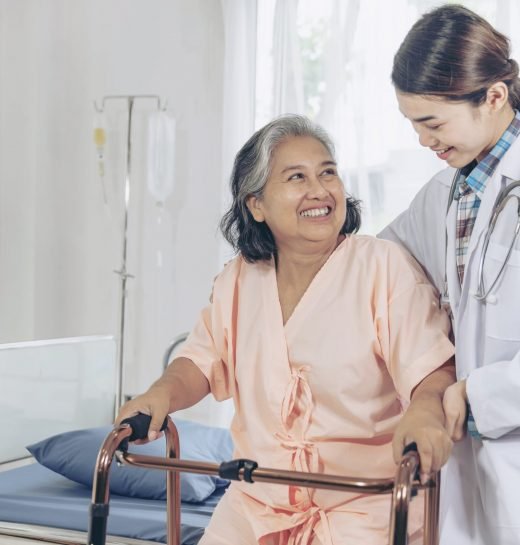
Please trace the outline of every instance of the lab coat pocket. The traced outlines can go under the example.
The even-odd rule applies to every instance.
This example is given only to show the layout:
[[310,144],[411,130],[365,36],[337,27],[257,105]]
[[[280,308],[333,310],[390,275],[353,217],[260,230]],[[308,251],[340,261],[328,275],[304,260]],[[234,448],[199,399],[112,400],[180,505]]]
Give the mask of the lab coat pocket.
[[498,528],[520,529],[520,518],[517,511],[520,500],[520,458],[518,454],[520,450],[520,435],[513,433],[496,440],[484,440],[478,454],[478,470],[484,511],[488,522],[491,526]]
[[520,341],[520,323],[518,319],[518,313],[520,309],[520,250],[513,249],[505,266],[499,277],[500,270],[504,264],[509,247],[490,241],[486,255],[484,270],[484,289],[488,290],[498,278],[485,303],[486,309],[486,334],[493,339],[508,341]]

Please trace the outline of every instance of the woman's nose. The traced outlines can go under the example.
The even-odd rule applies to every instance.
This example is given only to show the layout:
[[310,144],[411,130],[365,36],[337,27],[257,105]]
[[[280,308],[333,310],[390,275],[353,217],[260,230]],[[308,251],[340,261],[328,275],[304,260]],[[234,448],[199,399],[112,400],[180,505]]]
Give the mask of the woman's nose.
[[321,180],[319,176],[312,176],[309,181],[310,181],[308,193],[311,198],[318,198],[322,197],[328,193],[326,188],[325,188],[323,180]]
[[418,130],[419,141],[422,146],[427,147],[434,147],[437,143],[438,145],[438,139],[435,138],[430,132],[430,131],[422,129],[424,130]]

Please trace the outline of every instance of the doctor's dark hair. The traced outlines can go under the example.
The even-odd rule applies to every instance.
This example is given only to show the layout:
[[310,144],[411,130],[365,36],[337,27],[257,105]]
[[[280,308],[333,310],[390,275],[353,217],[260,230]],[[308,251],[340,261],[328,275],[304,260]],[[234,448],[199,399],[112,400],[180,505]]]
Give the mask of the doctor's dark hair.
[[[334,159],[335,153],[334,146],[326,131],[303,116],[290,114],[275,119],[253,134],[236,155],[230,181],[233,202],[219,224],[223,235],[236,251],[241,253],[246,261],[253,262],[260,260],[268,260],[277,255],[277,249],[273,235],[266,223],[255,221],[246,203],[250,195],[261,199],[270,174],[273,154],[278,145],[290,137],[311,137],[321,142]],[[358,231],[361,224],[360,202],[347,196],[347,210],[345,222],[340,232],[346,234]]]
[[395,55],[391,79],[398,92],[420,95],[432,95],[441,97],[450,101],[465,101],[477,106],[485,102],[488,88],[493,84],[502,81],[509,87],[509,102],[514,109],[520,109],[520,84],[518,63],[510,57],[510,43],[508,38],[496,30],[484,19],[470,10],[460,5],[444,5],[424,14],[411,28]]

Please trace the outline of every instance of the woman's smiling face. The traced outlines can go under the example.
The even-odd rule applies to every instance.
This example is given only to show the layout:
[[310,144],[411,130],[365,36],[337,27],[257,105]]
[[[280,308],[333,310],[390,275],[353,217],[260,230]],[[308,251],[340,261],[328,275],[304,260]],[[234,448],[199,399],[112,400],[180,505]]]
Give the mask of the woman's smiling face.
[[338,175],[336,163],[322,143],[313,137],[299,137],[289,137],[281,142],[273,152],[270,175],[260,198],[251,196],[246,203],[256,221],[260,222],[265,221],[273,234],[278,250],[287,247],[297,247],[303,243],[335,242],[346,219],[346,198],[343,184]]
[[422,146],[430,148],[440,159],[445,160],[451,167],[462,168],[476,159],[481,160],[494,146],[503,130],[502,126],[497,127],[496,116],[492,115],[487,103],[477,107],[467,102],[453,102],[437,97],[428,97],[398,92],[396,92],[400,111],[412,124],[419,137],[419,141]]

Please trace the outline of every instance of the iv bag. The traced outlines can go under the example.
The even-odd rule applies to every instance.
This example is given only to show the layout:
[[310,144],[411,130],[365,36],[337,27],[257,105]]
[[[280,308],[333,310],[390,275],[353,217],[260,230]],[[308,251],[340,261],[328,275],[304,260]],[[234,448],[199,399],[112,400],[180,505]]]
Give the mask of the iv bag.
[[148,120],[148,142],[147,165],[147,186],[150,193],[158,204],[163,204],[172,192],[174,187],[175,145],[175,119],[169,115],[166,111],[157,111],[150,114]]

